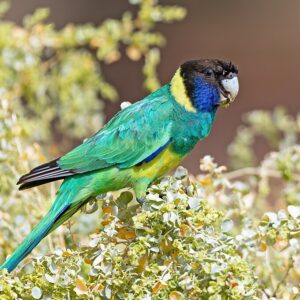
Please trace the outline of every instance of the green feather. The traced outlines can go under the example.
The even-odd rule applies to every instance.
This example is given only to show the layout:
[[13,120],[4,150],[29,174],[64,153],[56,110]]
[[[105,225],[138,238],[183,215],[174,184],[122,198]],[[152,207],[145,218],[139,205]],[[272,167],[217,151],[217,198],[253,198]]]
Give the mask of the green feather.
[[112,166],[116,166],[121,169],[129,168],[139,163],[165,144],[171,138],[171,122],[173,111],[173,106],[168,95],[169,86],[165,86],[143,100],[122,110],[102,129],[92,137],[88,139],[82,144],[58,160],[58,165],[65,170],[75,170],[80,173],[103,169]]
[[[152,181],[169,170],[166,160],[173,167],[172,158],[176,164],[189,153],[197,142],[209,134],[215,117],[215,113],[208,113],[189,111],[176,100],[176,96],[170,92],[170,84],[167,84],[141,101],[134,104],[121,111],[101,130],[76,148],[60,158],[57,162],[58,166],[64,171],[73,170],[76,174],[66,178],[63,183],[52,207],[48,213],[5,263],[0,268],[6,268],[11,272],[17,265],[44,237],[69,218],[92,197],[105,192],[121,189],[125,187],[131,187],[135,190],[137,197],[143,197],[147,188]],[[149,162],[143,163],[146,158],[152,157],[154,158]],[[160,155],[168,159],[158,159]],[[161,153],[155,159],[156,153]],[[44,174],[44,168],[40,172]]]

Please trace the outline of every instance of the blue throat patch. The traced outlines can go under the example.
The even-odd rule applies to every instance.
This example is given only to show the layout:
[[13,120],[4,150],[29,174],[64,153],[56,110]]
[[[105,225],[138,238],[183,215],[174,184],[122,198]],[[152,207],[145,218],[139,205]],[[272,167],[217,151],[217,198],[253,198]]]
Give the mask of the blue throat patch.
[[209,112],[215,112],[217,108],[217,104],[219,100],[220,96],[219,92],[217,87],[209,83],[199,76],[197,76],[194,80],[194,88],[192,96],[193,106],[198,110],[196,111]]

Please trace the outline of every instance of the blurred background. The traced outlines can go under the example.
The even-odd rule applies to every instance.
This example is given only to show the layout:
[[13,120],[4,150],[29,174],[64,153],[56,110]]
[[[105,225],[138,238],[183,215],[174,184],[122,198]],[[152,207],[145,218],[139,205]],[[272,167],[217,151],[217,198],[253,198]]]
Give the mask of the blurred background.
[[[238,65],[240,73],[240,93],[236,102],[228,109],[219,111],[215,125],[211,134],[206,140],[200,143],[184,163],[192,173],[198,172],[198,164],[194,162],[204,155],[209,154],[216,158],[216,162],[226,164],[228,160],[227,147],[235,135],[238,127],[241,123],[243,114],[254,109],[272,109],[276,106],[285,106],[290,113],[295,114],[300,108],[299,94],[300,46],[300,20],[299,16],[300,8],[300,2],[296,0],[285,2],[281,0],[254,0],[250,1],[244,0],[213,1],[209,0],[190,0],[188,1],[161,1],[160,4],[179,5],[187,9],[187,14],[185,18],[172,24],[162,23],[157,23],[155,30],[165,35],[166,43],[161,49],[161,61],[158,67],[158,78],[162,84],[168,82],[178,65],[187,60],[198,58],[219,58],[231,60]],[[40,0],[31,0],[21,1],[13,0],[9,11],[4,15],[4,20],[11,20],[21,25],[25,15],[31,14],[39,7],[46,7],[50,9],[50,15],[47,22],[53,22],[56,28],[60,29],[71,23],[78,24],[91,23],[97,26],[109,18],[119,19],[125,11],[137,12],[138,8],[123,0],[108,1],[91,0],[87,1],[77,0],[52,1]],[[143,59],[131,59],[125,55],[120,59],[105,62],[101,65],[104,78],[115,87],[118,92],[117,101],[111,102],[104,98],[104,117],[106,122],[119,110],[120,102],[125,101],[130,101],[134,102],[144,97],[148,92],[143,86],[143,76],[142,71]],[[81,140],[76,138],[72,143],[64,143],[64,132],[56,134],[57,142],[65,145],[57,150],[57,154],[68,150]],[[258,152],[264,153],[264,143],[258,143]],[[119,51],[124,52],[125,48],[121,46]],[[130,1],[134,4],[140,1]]]

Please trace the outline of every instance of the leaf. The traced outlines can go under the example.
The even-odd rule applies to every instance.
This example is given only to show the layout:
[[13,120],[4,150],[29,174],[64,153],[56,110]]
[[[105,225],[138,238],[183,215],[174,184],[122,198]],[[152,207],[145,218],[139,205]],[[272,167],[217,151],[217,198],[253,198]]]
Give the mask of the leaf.
[[63,256],[68,257],[72,256],[73,254],[71,250],[69,249],[65,249],[67,250],[63,251]]
[[190,231],[190,227],[189,226],[185,224],[181,224],[180,227],[180,235],[184,237],[187,236],[188,232]]
[[86,284],[82,278],[81,277],[77,277],[76,282],[76,287],[74,289],[75,292],[78,296],[86,294],[87,296],[88,292],[88,289]]
[[139,260],[138,264],[138,268],[137,269],[139,273],[143,272],[144,271],[146,266],[147,266],[149,260],[147,255],[143,255]]
[[297,206],[292,205],[288,206],[288,211],[293,218],[297,219],[300,215],[300,206]]
[[184,167],[180,166],[176,169],[176,170],[174,174],[175,178],[180,179],[182,179],[186,177],[187,175],[188,177],[188,173],[187,171]]
[[124,228],[120,228],[118,231],[118,235],[117,233],[118,238],[126,240],[130,240],[135,238],[136,236],[135,232],[131,230]]
[[32,297],[35,299],[40,299],[42,295],[42,291],[38,286],[37,288],[36,286],[32,288],[31,293]]
[[171,291],[169,295],[169,300],[180,300],[184,299],[184,298],[183,294],[177,291]]
[[102,253],[101,254],[97,256],[95,260],[93,262],[93,266],[97,266],[99,263],[103,261],[104,257]]
[[155,294],[156,294],[162,289],[166,288],[168,285],[164,282],[162,280],[158,280],[153,286],[152,288],[152,292]]
[[221,225],[221,229],[223,233],[224,232],[226,233],[231,231],[234,225],[233,221],[229,219],[227,219],[223,221]]
[[104,287],[101,283],[97,283],[99,284],[96,284],[94,288],[91,290],[94,292],[101,292],[104,288]]
[[101,224],[104,226],[108,225],[113,221],[113,217],[111,217],[113,216],[109,217],[102,221]]
[[108,207],[104,207],[102,210],[103,214],[111,214],[113,210],[111,206],[106,206]]
[[45,275],[46,280],[51,283],[56,283],[57,281],[57,279],[56,278],[52,276],[47,273]]

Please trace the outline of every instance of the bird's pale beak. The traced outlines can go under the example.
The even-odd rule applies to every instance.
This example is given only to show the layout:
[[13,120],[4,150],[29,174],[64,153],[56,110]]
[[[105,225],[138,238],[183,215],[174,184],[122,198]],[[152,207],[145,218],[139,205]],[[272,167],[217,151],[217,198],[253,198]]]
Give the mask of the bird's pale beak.
[[222,87],[220,90],[220,98],[219,102],[220,106],[224,107],[228,107],[230,103],[234,101],[238,93],[239,89],[239,84],[238,79],[236,75],[235,74],[232,78],[228,78],[224,79],[221,81]]

